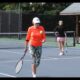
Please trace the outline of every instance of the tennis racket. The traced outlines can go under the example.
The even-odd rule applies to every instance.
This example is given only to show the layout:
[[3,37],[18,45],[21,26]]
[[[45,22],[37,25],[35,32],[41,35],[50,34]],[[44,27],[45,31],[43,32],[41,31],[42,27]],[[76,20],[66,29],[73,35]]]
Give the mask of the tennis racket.
[[16,66],[15,70],[16,68],[16,73],[19,73],[21,71],[23,64],[23,60],[26,54],[27,50],[27,48],[26,48],[23,55],[17,63]]

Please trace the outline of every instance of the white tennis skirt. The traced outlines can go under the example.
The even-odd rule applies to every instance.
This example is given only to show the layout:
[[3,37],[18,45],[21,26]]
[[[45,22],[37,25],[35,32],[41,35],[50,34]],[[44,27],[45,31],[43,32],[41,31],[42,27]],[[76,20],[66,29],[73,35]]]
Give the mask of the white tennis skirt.
[[57,37],[57,41],[65,41],[65,37]]

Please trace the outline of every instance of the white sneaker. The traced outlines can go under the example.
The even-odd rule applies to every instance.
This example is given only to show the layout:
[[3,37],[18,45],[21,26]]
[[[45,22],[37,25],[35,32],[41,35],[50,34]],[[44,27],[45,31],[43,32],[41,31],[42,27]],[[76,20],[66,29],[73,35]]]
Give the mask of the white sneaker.
[[64,55],[64,53],[60,52],[59,54],[60,56]]
[[36,74],[33,74],[33,77],[36,77]]
[[32,76],[35,77],[36,77],[36,73],[35,75],[32,71]]

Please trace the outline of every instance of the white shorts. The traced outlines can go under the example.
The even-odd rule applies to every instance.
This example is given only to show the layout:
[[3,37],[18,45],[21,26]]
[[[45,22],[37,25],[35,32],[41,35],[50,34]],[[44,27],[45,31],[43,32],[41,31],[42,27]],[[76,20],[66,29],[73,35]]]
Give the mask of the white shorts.
[[65,41],[65,37],[57,37],[57,41]]

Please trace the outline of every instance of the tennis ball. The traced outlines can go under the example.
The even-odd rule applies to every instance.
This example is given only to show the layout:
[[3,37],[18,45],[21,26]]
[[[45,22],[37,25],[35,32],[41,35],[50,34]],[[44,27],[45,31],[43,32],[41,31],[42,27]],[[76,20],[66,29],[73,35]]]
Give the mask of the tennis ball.
[[42,32],[44,31],[40,31],[40,34],[44,33]]

